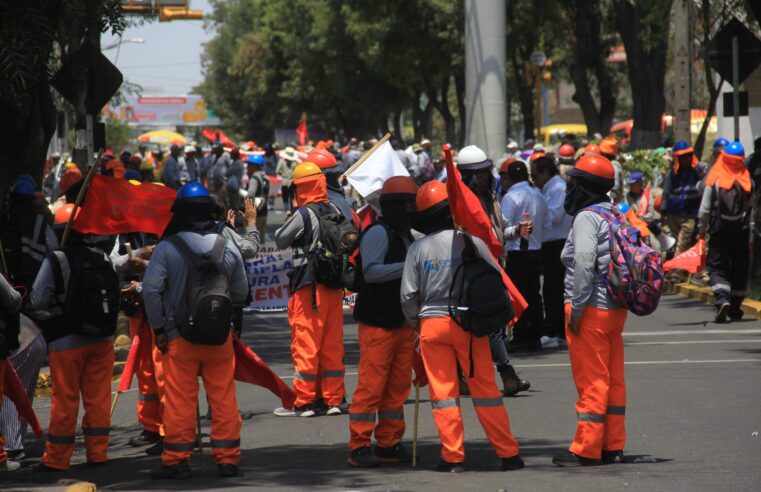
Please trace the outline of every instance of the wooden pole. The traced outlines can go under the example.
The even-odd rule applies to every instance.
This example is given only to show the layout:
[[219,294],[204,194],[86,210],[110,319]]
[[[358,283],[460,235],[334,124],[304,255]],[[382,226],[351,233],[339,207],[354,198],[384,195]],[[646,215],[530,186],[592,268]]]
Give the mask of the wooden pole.
[[110,412],[110,416],[112,417],[115,410],[116,405],[120,395],[120,392],[117,391],[112,402]]
[[420,388],[418,383],[415,383],[415,398],[414,415],[413,438],[412,462],[412,466],[415,467],[417,466],[417,445],[419,421],[419,390]]
[[391,135],[390,133],[387,133],[369,150],[364,154],[349,168],[339,177],[339,182],[352,173],[372,155],[379,148],[386,142],[390,139]]
[[75,202],[74,207],[65,228],[60,245],[61,248],[64,247],[69,235],[74,218],[79,207],[84,198],[87,189],[91,180],[97,169],[97,164],[101,159],[103,152],[101,148],[95,161],[89,170],[82,185]]

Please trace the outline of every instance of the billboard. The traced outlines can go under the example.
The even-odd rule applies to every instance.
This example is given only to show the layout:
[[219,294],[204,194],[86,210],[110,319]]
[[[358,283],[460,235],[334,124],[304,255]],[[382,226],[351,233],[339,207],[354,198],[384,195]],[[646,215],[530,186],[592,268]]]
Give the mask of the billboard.
[[183,125],[184,126],[220,126],[220,121],[200,95],[185,95],[183,96],[128,96],[123,104],[116,106],[107,105],[103,111],[104,118],[112,117],[120,121],[125,122],[132,126],[149,126],[162,127]]

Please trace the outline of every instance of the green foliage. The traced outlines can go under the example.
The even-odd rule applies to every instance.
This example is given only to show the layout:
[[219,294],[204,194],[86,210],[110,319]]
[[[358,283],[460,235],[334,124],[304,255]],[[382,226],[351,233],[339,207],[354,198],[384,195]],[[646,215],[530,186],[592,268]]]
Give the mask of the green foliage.
[[623,155],[622,163],[622,167],[626,174],[637,171],[644,173],[648,180],[652,180],[655,176],[663,173],[667,169],[668,163],[663,157],[664,153],[662,150],[655,149],[653,150],[637,150]]
[[127,123],[122,122],[114,118],[108,118],[105,122],[105,128],[106,148],[112,149],[116,152],[126,147],[129,143],[131,139],[131,130]]

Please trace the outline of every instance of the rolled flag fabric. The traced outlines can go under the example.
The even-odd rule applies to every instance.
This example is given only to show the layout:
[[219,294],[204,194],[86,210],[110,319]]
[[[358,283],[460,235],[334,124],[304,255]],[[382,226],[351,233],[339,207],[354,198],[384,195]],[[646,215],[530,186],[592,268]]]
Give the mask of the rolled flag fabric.
[[668,271],[675,269],[684,270],[692,274],[698,273],[706,268],[706,257],[705,240],[701,239],[696,244],[696,245],[668,261],[663,264],[663,270]]

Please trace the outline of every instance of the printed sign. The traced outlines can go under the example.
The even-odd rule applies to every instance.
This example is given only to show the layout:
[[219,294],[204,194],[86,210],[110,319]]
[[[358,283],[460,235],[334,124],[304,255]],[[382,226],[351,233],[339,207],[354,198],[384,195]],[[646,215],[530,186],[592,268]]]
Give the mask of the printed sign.
[[220,121],[200,95],[187,95],[185,96],[128,96],[125,103],[114,107],[107,105],[103,111],[104,118],[111,117],[134,126],[154,126],[158,127],[175,126],[220,126]]

